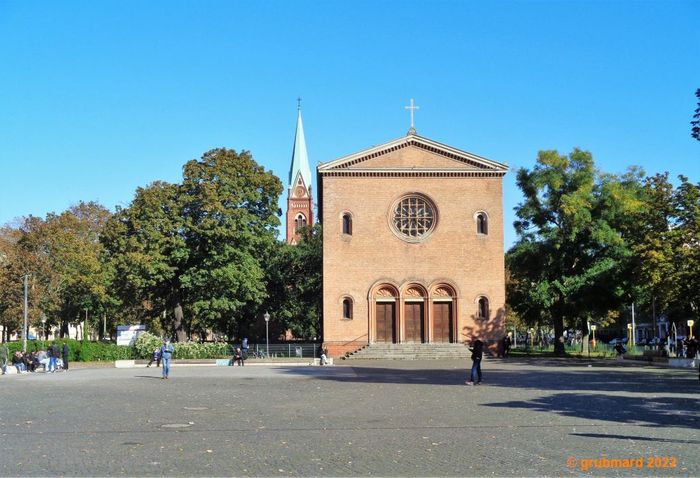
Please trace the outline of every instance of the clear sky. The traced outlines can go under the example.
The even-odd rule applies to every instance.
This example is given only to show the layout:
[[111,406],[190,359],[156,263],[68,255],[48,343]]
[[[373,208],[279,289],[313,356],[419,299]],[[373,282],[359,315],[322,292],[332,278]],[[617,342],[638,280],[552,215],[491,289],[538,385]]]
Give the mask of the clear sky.
[[[20,216],[59,212],[81,200],[96,200],[110,208],[129,205],[136,188],[156,180],[179,181],[183,164],[216,146],[250,150],[258,162],[275,172],[286,183],[293,145],[297,97],[301,95],[307,145],[312,166],[403,136],[410,125],[405,105],[415,97],[418,134],[517,168],[533,166],[538,150],[555,149],[567,153],[577,146],[592,152],[598,166],[608,172],[623,172],[629,165],[641,165],[649,174],[666,171],[700,181],[700,142],[691,139],[689,122],[697,103],[694,93],[700,86],[700,1],[420,1],[109,1],[0,1],[0,225]],[[521,199],[513,172],[505,178],[506,247],[515,240],[512,210]]]

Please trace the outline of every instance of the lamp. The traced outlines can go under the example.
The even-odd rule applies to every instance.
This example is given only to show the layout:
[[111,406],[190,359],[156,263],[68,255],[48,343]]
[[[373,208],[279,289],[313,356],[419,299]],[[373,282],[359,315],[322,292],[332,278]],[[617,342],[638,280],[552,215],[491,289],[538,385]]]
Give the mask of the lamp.
[[269,359],[269,326],[270,314],[266,311],[263,316],[266,324],[266,354]]

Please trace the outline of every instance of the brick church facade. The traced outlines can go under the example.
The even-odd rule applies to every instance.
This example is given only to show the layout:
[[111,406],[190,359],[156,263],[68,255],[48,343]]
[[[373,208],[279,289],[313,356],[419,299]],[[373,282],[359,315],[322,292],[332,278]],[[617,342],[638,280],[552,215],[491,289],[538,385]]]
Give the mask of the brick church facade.
[[[465,343],[477,337],[492,345],[505,335],[505,296],[502,180],[507,171],[507,166],[417,135],[413,127],[405,137],[317,166],[318,215],[323,227],[323,340],[331,356],[339,356],[371,343],[440,342]],[[297,184],[290,177],[290,192]]]

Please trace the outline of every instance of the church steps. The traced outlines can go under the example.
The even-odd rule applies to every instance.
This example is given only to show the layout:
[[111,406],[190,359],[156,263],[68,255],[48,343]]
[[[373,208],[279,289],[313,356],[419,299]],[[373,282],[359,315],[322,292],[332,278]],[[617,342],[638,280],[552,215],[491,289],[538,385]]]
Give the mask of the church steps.
[[468,359],[471,355],[469,350],[464,344],[430,343],[413,343],[395,344],[375,343],[367,346],[349,355],[347,359],[373,359],[406,360],[452,359]]

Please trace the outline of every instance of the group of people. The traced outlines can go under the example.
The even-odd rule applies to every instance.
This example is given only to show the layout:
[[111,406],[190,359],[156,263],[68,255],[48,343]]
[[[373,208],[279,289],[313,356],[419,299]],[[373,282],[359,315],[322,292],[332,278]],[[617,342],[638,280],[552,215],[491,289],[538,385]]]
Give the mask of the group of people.
[[16,351],[9,357],[7,348],[4,344],[0,344],[0,371],[3,375],[7,373],[7,365],[14,366],[18,374],[36,372],[41,366],[45,372],[53,373],[59,370],[68,371],[69,367],[69,347],[65,342],[61,348],[58,343],[54,343],[45,350],[41,349],[33,352],[26,352]]

